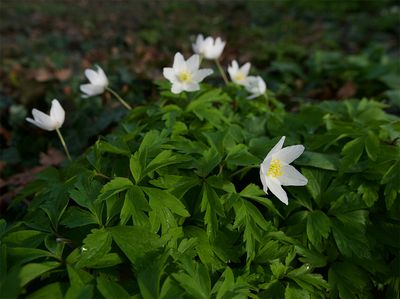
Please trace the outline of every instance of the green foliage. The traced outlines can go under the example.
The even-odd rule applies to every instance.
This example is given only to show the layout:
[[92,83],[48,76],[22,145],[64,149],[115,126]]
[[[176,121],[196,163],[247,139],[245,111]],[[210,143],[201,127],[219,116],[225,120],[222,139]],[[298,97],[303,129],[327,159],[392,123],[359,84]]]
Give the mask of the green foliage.
[[[98,142],[76,161],[64,168],[44,170],[26,190],[32,190],[33,199],[24,216],[16,223],[1,222],[1,291],[4,298],[15,298],[24,293],[35,299],[50,294],[55,298],[116,298],[249,298],[368,298],[398,295],[399,286],[398,271],[393,270],[399,259],[400,242],[396,237],[400,228],[399,174],[400,156],[398,118],[383,111],[384,105],[370,100],[335,102],[326,102],[316,105],[302,105],[296,114],[268,107],[264,100],[249,101],[239,95],[232,98],[229,86],[223,90],[204,87],[189,100],[163,90],[160,102],[134,109],[113,133]],[[309,181],[306,187],[288,187],[289,207],[284,206],[272,195],[265,195],[260,186],[259,165],[269,150],[284,133],[289,144],[303,143],[307,151],[295,162]],[[249,122],[260,124],[258,128],[249,126]]]

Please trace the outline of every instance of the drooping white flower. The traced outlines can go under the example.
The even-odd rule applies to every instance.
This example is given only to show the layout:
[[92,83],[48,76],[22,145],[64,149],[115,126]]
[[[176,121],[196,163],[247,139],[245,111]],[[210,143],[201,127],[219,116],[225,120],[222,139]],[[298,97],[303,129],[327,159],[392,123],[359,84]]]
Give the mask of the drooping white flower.
[[214,38],[210,37],[204,38],[202,34],[199,34],[196,39],[196,42],[192,44],[193,51],[197,54],[201,55],[205,58],[207,59],[214,60],[219,59],[225,46],[226,42],[224,41],[219,37],[217,37],[214,41]]
[[65,118],[65,112],[60,104],[57,99],[53,99],[49,115],[46,114],[36,109],[32,110],[33,119],[31,118],[26,118],[27,121],[35,125],[40,128],[48,131],[52,131],[60,128],[64,122]]
[[264,192],[267,193],[268,189],[281,201],[287,205],[288,203],[288,198],[286,193],[281,186],[303,186],[307,184],[308,180],[302,174],[289,164],[299,157],[304,152],[304,145],[295,145],[282,148],[285,139],[284,135],[275,146],[270,151],[260,166],[260,177],[263,187]]
[[83,97],[85,98],[102,94],[108,86],[109,83],[107,77],[104,72],[100,66],[96,65],[97,69],[97,72],[96,70],[88,69],[85,70],[85,75],[89,81],[91,83],[87,84],[82,84],[80,87],[81,92],[84,93]]
[[195,54],[185,61],[185,60],[181,53],[179,52],[175,54],[172,68],[166,66],[163,70],[163,74],[165,78],[169,80],[172,84],[171,91],[176,94],[177,94],[183,91],[190,91],[188,92],[196,91],[200,89],[199,83],[207,76],[213,73],[212,69],[199,69],[200,60],[199,55]]
[[266,84],[264,80],[259,76],[248,76],[244,83],[246,90],[252,94],[246,99],[252,99],[264,94],[266,90]]
[[237,84],[241,85],[245,85],[246,84],[246,80],[248,77],[248,75],[251,65],[249,62],[246,63],[239,68],[239,66],[236,60],[233,60],[231,66],[228,66],[228,72],[232,81]]

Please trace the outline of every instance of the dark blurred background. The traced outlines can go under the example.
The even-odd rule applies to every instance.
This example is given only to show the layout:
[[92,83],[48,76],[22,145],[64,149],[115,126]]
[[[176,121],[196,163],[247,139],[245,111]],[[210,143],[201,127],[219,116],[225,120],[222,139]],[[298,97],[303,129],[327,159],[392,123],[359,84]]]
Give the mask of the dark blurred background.
[[[252,74],[260,74],[266,81],[269,89],[291,110],[296,110],[296,103],[368,97],[383,102],[392,113],[398,113],[400,105],[400,40],[400,3],[394,0],[334,1],[304,0],[228,1],[160,1],[139,0],[125,1],[38,1],[0,1],[1,62],[0,67],[0,146],[0,204],[9,201],[32,176],[45,167],[61,165],[65,158],[55,132],[43,131],[27,123],[25,119],[33,107],[48,112],[52,98],[58,98],[66,110],[66,120],[62,130],[73,155],[78,156],[100,136],[108,133],[126,113],[109,95],[82,100],[78,86],[85,82],[84,69],[99,64],[105,71],[113,88],[134,106],[158,99],[158,92],[154,80],[162,79],[162,67],[171,65],[174,53],[181,50],[186,57],[192,54],[191,43],[198,33],[222,37],[227,43],[221,62],[226,67],[234,58],[241,62],[252,61]],[[213,80],[217,84],[222,84],[217,75]]]

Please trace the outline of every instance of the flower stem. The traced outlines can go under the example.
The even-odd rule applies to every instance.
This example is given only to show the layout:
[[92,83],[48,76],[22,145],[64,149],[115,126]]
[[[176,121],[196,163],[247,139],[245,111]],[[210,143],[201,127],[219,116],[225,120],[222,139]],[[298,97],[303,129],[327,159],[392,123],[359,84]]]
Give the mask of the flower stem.
[[129,104],[120,97],[115,91],[108,87],[105,89],[108,90],[113,96],[117,98],[117,100],[119,100],[122,105],[129,110],[133,109],[132,108]]
[[70,161],[72,161],[69,151],[62,135],[59,129],[57,128],[56,127],[56,131],[64,148],[64,149],[69,160]]
[[267,93],[266,91],[263,95],[266,100],[266,103],[268,107],[271,102],[275,107],[276,108],[278,108],[280,106],[280,102],[275,99],[272,97],[268,97]]
[[215,62],[219,71],[220,72],[223,79],[226,85],[227,84],[229,83],[225,73],[218,59],[215,59]]

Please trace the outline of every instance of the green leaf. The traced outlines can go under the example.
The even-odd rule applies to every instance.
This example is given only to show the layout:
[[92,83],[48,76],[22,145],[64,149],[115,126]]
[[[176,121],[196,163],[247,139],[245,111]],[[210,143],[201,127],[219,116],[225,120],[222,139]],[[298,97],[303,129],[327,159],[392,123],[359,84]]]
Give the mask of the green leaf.
[[95,216],[91,213],[87,211],[74,206],[68,208],[61,219],[60,224],[61,224],[69,228],[81,227],[87,225],[93,224],[97,224],[97,220]]
[[236,282],[231,268],[227,267],[221,277],[223,276],[224,280],[220,286],[217,293],[216,298],[219,299],[231,299],[236,298],[234,299],[245,298],[250,298],[251,294],[252,294],[250,290],[251,286],[239,276]]
[[314,246],[320,246],[322,239],[322,238],[327,239],[329,235],[330,229],[330,220],[328,216],[324,213],[321,211],[316,210],[309,213],[307,217],[307,235],[309,239]]
[[137,274],[137,278],[140,290],[140,292],[144,299],[160,298],[160,287],[161,277],[166,266],[166,261],[169,255],[164,253],[156,257],[152,257],[148,258],[146,262],[144,262],[145,266],[140,269]]
[[98,140],[96,143],[96,147],[102,152],[106,152],[114,154],[125,155],[123,156],[128,156],[130,155],[130,151],[128,146],[124,143],[120,142],[118,145],[114,145],[105,141],[101,140]]
[[217,215],[223,216],[224,212],[220,198],[214,190],[214,189],[209,186],[206,182],[203,186],[202,191],[201,208],[201,212],[205,212],[204,221],[207,227],[207,235],[214,239],[217,233],[218,226],[218,222]]
[[111,280],[106,279],[103,275],[97,278],[97,288],[101,294],[106,299],[113,299],[117,298],[122,299],[130,299],[131,297],[123,287],[117,283]]
[[57,268],[61,265],[59,262],[51,261],[47,261],[49,262],[35,263],[31,263],[26,265],[22,267],[20,272],[19,275],[21,281],[21,285],[22,287],[29,283],[31,281],[45,273]]
[[199,159],[195,160],[195,169],[196,167],[195,173],[201,177],[205,177],[210,174],[211,171],[220,163],[222,158],[221,156],[216,149],[212,148],[208,148],[210,149],[204,151],[202,155],[204,155]]
[[105,200],[116,194],[126,190],[127,189],[133,185],[132,181],[126,178],[121,177],[117,177],[113,179],[110,182],[103,186],[103,187],[100,192],[101,193],[99,197],[97,198],[100,200]]
[[163,244],[163,242],[158,235],[147,230],[147,228],[138,226],[117,226],[109,229],[113,239],[135,267],[139,267],[143,265],[140,265],[145,262],[144,257],[155,254],[160,248]]
[[185,257],[185,258],[181,260],[180,264],[183,271],[176,273],[171,275],[178,281],[180,285],[187,293],[187,294],[196,298],[206,299],[210,298],[211,290],[211,283],[207,268],[203,265]]
[[5,235],[2,239],[3,242],[9,245],[19,247],[36,247],[43,242],[44,238],[46,234],[42,232],[34,230],[22,230],[20,231],[10,232]]
[[183,217],[189,217],[190,215],[182,202],[174,196],[169,193],[165,190],[155,188],[143,187],[142,190],[148,195],[150,207],[155,208],[157,206],[162,207],[166,207],[174,213]]
[[304,263],[310,264],[311,266],[315,268],[320,267],[325,267],[327,264],[327,257],[318,252],[317,251],[300,246],[295,246],[296,252],[303,257],[299,258],[300,261]]
[[183,197],[185,193],[193,187],[199,184],[199,178],[196,176],[190,176],[168,175],[168,174],[159,177],[155,180],[150,181],[151,184],[162,189],[167,189],[167,191],[175,196],[179,199]]
[[309,166],[327,170],[332,170],[334,171],[339,169],[339,165],[340,163],[339,158],[337,155],[331,154],[320,153],[308,151],[305,151],[295,162],[296,165],[307,166]]
[[140,187],[136,186],[132,186],[126,193],[123,207],[122,207],[120,215],[121,221],[121,225],[125,224],[132,218],[134,225],[141,225],[145,226],[148,222],[148,218],[145,212],[151,211],[151,207],[146,199],[144,194]]
[[309,299],[311,298],[309,292],[308,292],[305,290],[287,285],[285,292],[284,298],[287,299]]
[[338,297],[347,299],[368,298],[369,290],[369,280],[367,274],[357,266],[351,263],[347,262],[335,262],[329,270],[328,275],[328,279],[331,290],[331,294],[332,298]]
[[357,137],[357,138],[346,143],[342,150],[343,158],[341,161],[340,169],[341,171],[345,171],[358,162],[363,152],[364,148],[364,138],[362,137]]
[[139,183],[142,177],[143,167],[144,167],[141,162],[139,156],[139,152],[137,152],[133,155],[131,155],[129,164],[131,173],[137,185]]
[[325,295],[326,289],[328,288],[328,284],[323,278],[321,274],[317,274],[309,273],[309,265],[304,265],[299,268],[291,271],[286,275],[297,283],[301,288],[315,294],[319,290],[321,293],[321,295]]
[[157,155],[146,167],[142,175],[143,176],[144,176],[148,173],[152,172],[162,167],[163,167],[174,164],[179,163],[185,162],[185,159],[183,157],[176,155],[173,154],[171,150],[164,150]]
[[32,293],[26,297],[24,298],[29,299],[42,299],[47,298],[58,299],[62,299],[64,298],[63,293],[63,288],[61,283],[57,282],[55,283],[49,284]]
[[248,152],[248,148],[246,145],[242,144],[238,144],[228,149],[228,153],[225,159],[228,165],[241,166],[248,166],[257,165],[261,162],[260,161],[257,157]]
[[112,239],[108,231],[104,229],[93,229],[89,235],[87,235],[83,242],[81,258],[77,264],[77,266],[81,268],[84,267],[89,267],[97,262],[101,258],[110,251]]
[[365,140],[365,149],[369,158],[373,161],[375,161],[377,158],[380,151],[380,145],[378,137],[371,131],[368,131],[367,136]]

